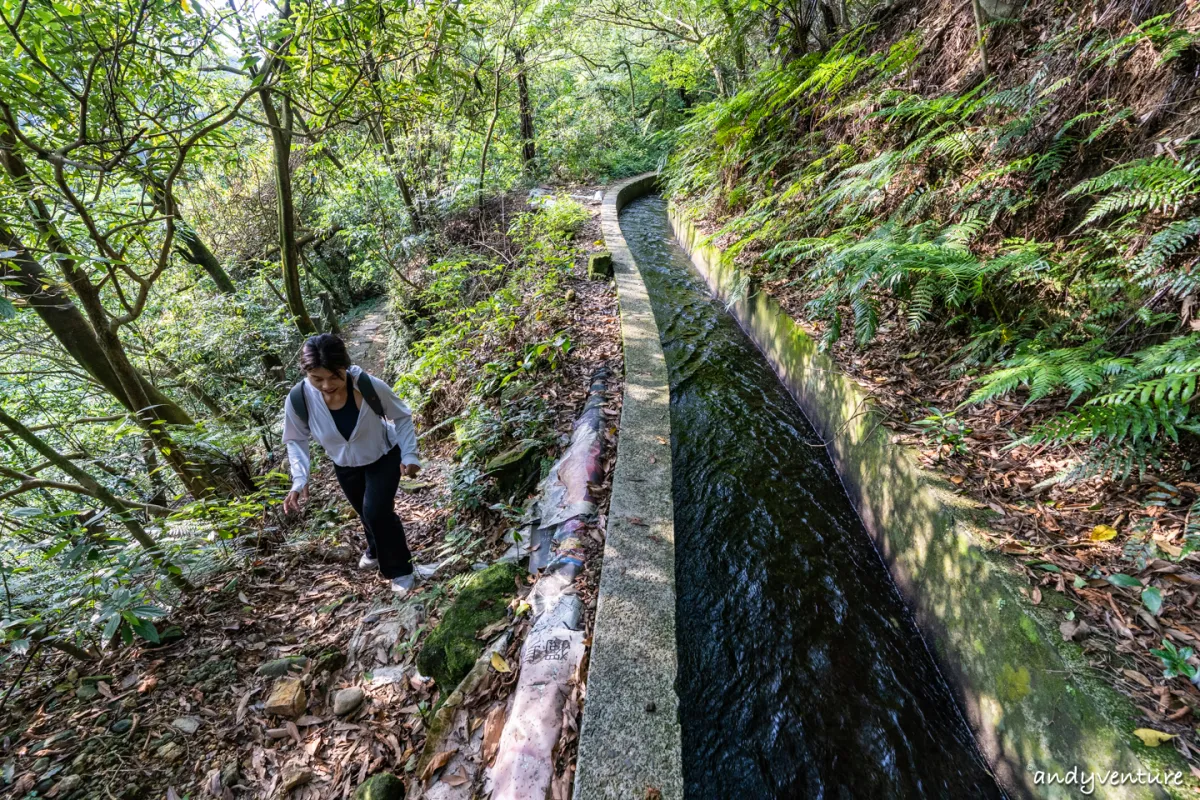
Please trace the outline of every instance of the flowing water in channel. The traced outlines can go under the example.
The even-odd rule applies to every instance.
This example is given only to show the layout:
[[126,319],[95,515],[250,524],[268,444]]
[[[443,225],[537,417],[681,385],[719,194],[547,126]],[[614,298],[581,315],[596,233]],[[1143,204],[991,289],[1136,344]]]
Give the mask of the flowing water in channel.
[[622,229],[647,285],[659,327],[670,376],[676,546],[678,676],[686,797],[699,800],[780,798],[997,797],[1002,795],[976,748],[968,728],[811,426],[761,354],[710,292],[670,233],[663,199],[652,196],[632,203],[621,215]]

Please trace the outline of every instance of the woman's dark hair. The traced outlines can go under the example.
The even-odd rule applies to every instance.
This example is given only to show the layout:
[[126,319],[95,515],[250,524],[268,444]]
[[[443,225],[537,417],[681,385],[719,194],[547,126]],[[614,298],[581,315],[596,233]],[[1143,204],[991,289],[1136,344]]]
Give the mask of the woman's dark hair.
[[333,372],[347,369],[352,364],[344,342],[339,336],[328,333],[313,336],[306,340],[302,348],[300,358],[300,368],[306,373],[314,369],[323,368]]

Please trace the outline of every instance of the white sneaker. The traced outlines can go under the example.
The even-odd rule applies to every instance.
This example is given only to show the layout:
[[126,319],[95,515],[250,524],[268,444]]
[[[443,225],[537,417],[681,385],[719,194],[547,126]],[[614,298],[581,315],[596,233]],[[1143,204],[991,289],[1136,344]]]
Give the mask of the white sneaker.
[[377,568],[379,563],[377,558],[372,558],[368,553],[364,552],[358,563],[358,567],[361,569],[373,569]]
[[416,584],[416,573],[411,573],[408,575],[396,577],[391,579],[391,590],[398,595],[403,596],[412,590]]

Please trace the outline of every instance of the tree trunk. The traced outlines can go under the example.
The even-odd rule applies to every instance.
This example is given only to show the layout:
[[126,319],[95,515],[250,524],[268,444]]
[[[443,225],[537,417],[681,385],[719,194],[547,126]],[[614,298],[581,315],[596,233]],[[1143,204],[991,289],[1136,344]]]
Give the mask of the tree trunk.
[[[0,261],[0,275],[8,287],[25,300],[38,315],[66,352],[126,409],[136,413],[139,409],[126,392],[104,352],[91,326],[72,301],[41,268],[17,236],[4,225],[0,223],[0,248],[16,252],[17,257]],[[139,375],[143,391],[150,401],[160,419],[171,424],[190,425],[195,424],[189,415],[144,378]]]
[[289,97],[281,94],[281,109],[277,111],[270,88],[264,88],[259,91],[265,118],[271,129],[272,147],[277,197],[278,230],[283,283],[287,306],[299,331],[305,335],[315,334],[317,330],[305,306],[301,287],[299,265],[299,250],[296,239],[294,205],[290,166],[292,135],[292,119]]
[[217,258],[181,216],[175,198],[167,193],[162,184],[153,178],[147,180],[148,190],[157,211],[164,216],[174,216],[177,228],[177,237],[182,246],[176,248],[176,252],[187,262],[203,269],[212,279],[220,292],[227,294],[236,294],[236,286]]
[[159,545],[127,510],[116,496],[84,470],[60,454],[52,447],[0,408],[0,422],[15,435],[53,464],[57,468],[69,476],[107,506],[120,519],[132,536],[150,556],[155,565],[164,570],[169,581],[182,591],[189,592],[195,588],[182,575],[181,571],[171,563]]
[[[9,265],[0,267],[5,275],[13,274],[18,283],[15,288],[26,298],[67,352],[126,408],[134,412],[145,411],[123,387],[114,367],[100,343],[97,330],[47,276],[13,231],[0,224],[0,238],[4,238],[4,248],[24,255],[16,260],[18,267],[15,273]],[[53,226],[51,213],[43,200],[37,196],[30,173],[16,151],[15,136],[5,128],[0,128],[0,163],[26,198],[26,203],[37,229],[64,269],[74,262],[74,255]],[[145,396],[155,417],[171,424],[192,425],[193,421],[185,411],[137,373],[140,395]]]
[[513,50],[517,69],[517,81],[519,106],[520,136],[522,151],[523,170],[526,176],[532,176],[535,171],[535,161],[536,157],[533,113],[525,67],[525,51],[521,47]]
[[479,181],[479,207],[481,215],[484,207],[484,185],[486,174],[487,159],[495,127],[499,116],[501,87],[500,74],[500,66],[495,69],[495,87],[493,107],[493,112],[488,127],[482,150]]
[[422,220],[403,172],[386,121],[386,111],[384,99],[379,90],[381,75],[378,63],[375,59],[373,52],[368,52],[366,58],[368,63],[367,78],[379,105],[379,112],[368,125],[369,133],[384,150],[387,163],[410,217],[414,229],[421,230],[423,226]]
[[[41,199],[29,194],[29,205],[35,217],[35,223],[55,255],[61,271],[77,297],[93,333],[93,338],[117,381],[125,404],[133,411],[135,418],[153,440],[189,491],[198,497],[207,494],[209,485],[202,471],[191,465],[182,450],[178,448],[162,422],[166,420],[174,404],[167,400],[164,406],[154,400],[162,395],[150,385],[130,361],[119,337],[117,328],[111,324],[98,287],[92,284],[90,278],[77,267],[76,258],[54,227],[48,210]],[[13,151],[7,150],[5,160],[7,168],[12,175],[13,166],[24,167]],[[190,418],[176,407],[184,424],[192,424]],[[28,262],[33,260],[22,246]],[[28,180],[28,174],[22,174],[20,178]]]

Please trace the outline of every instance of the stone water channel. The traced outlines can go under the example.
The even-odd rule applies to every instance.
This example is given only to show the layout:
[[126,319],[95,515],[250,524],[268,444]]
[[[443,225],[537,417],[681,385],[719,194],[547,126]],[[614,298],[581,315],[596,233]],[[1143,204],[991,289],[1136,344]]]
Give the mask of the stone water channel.
[[845,492],[819,438],[760,353],[708,289],[672,236],[663,199],[652,195],[631,203],[621,214],[621,227],[650,295],[669,371],[676,548],[678,679],[685,797],[695,798],[1003,797],[977,748],[963,716]]

